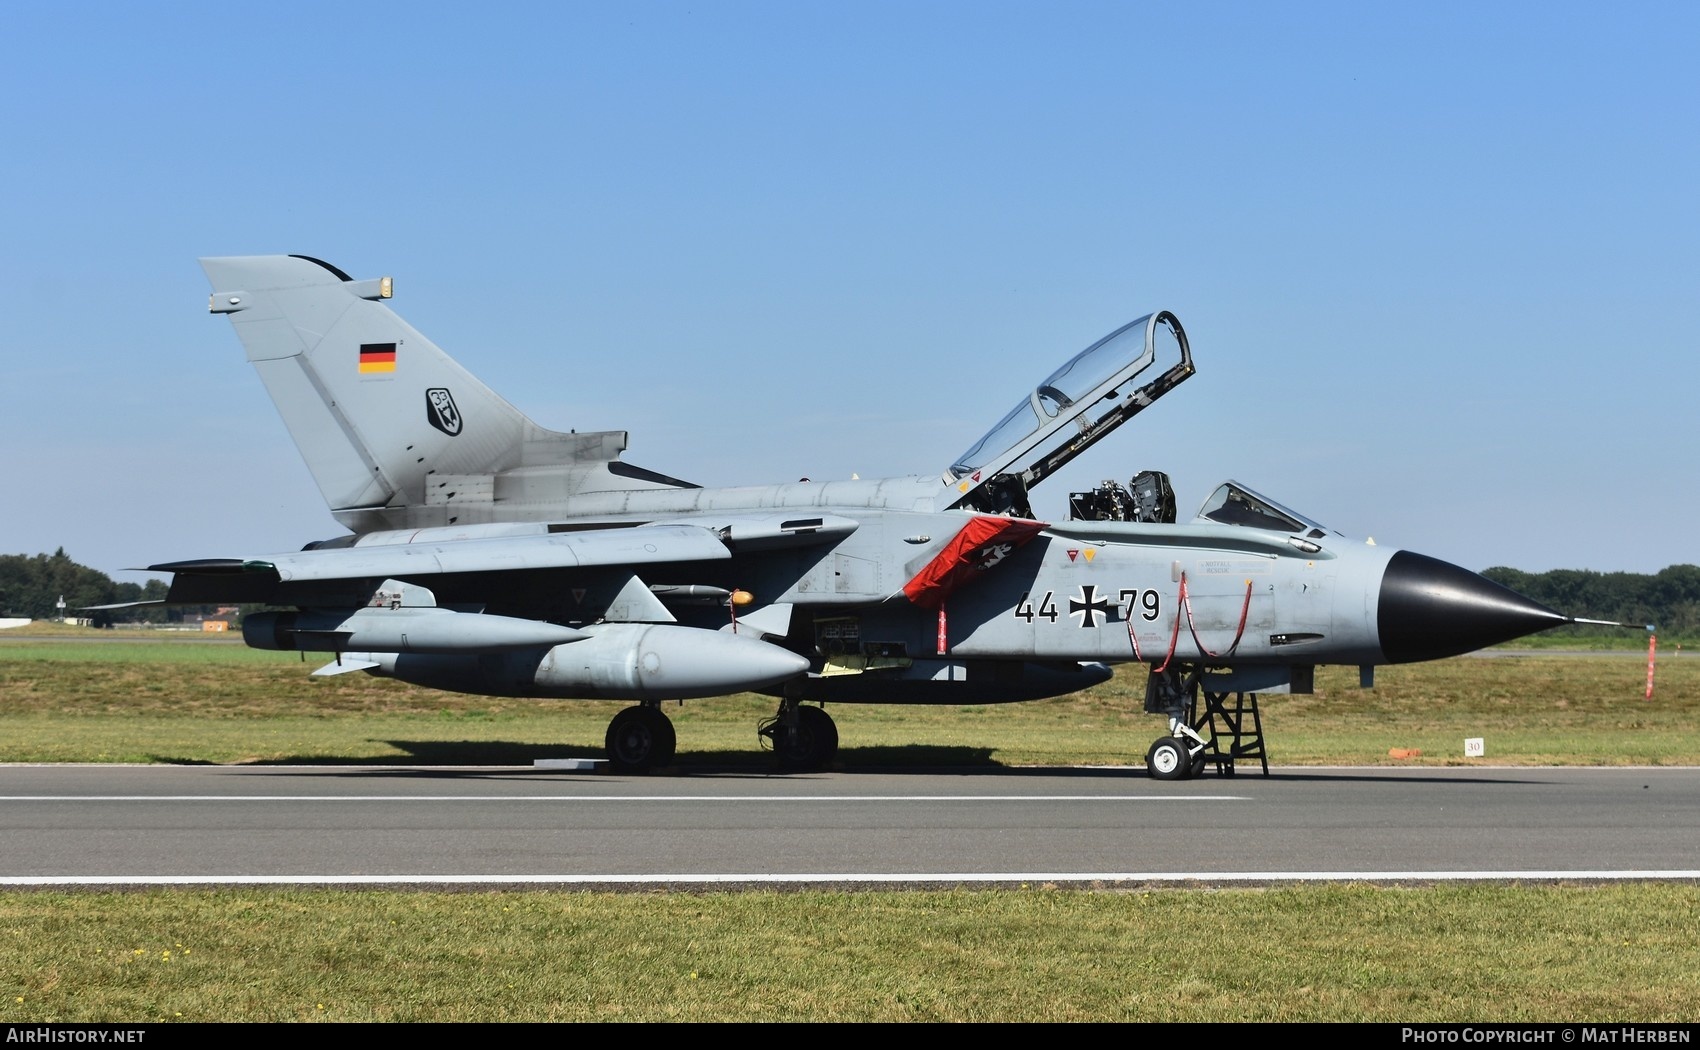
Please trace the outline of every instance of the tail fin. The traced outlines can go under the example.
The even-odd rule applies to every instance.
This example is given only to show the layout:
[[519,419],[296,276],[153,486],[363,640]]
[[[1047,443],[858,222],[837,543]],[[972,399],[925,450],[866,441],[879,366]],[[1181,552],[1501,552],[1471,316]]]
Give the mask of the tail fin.
[[[686,483],[620,464],[617,482],[608,470],[626,446],[626,432],[559,433],[538,426],[384,305],[392,290],[390,278],[357,281],[329,264],[302,255],[208,258],[200,260],[213,288],[210,311],[228,316],[335,517],[355,532],[494,520],[497,499],[534,504],[505,508],[506,520],[560,513],[567,496],[577,490],[682,486]],[[540,468],[554,483],[538,487],[538,469],[515,475],[522,468]],[[541,503],[527,493],[548,494]]]

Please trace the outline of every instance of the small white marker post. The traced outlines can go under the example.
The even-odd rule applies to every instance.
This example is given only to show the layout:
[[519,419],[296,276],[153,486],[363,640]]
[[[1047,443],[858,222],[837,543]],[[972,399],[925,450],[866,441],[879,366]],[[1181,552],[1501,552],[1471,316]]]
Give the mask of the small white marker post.
[[1484,738],[1466,738],[1464,742],[1464,753],[1465,757],[1483,757],[1485,753]]

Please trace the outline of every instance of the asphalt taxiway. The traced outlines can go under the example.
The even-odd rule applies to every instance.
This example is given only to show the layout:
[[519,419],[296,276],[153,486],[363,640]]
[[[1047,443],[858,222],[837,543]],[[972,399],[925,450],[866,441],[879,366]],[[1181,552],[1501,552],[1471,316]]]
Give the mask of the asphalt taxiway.
[[1232,883],[1331,880],[1350,881],[1700,879],[1700,768],[1277,768],[1174,782],[1153,781],[1137,769],[935,770],[782,774],[757,769],[638,777],[533,767],[0,765],[0,886],[67,886],[262,884],[443,886],[481,884],[584,886],[844,885]]

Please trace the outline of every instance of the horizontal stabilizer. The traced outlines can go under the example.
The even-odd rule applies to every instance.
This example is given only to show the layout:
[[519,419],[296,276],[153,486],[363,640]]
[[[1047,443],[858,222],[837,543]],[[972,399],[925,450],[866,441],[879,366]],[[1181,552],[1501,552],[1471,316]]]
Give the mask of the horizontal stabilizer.
[[296,604],[281,585],[385,580],[390,583],[448,575],[726,561],[733,554],[715,530],[697,525],[676,524],[558,533],[323,548],[243,559],[216,559],[162,563],[152,569],[176,573],[165,601],[172,604],[243,603]]
[[381,578],[407,579],[424,575],[541,569],[563,569],[645,563],[726,560],[731,553],[713,532],[697,526],[675,525],[437,543],[402,544],[307,551],[267,557],[263,562],[283,581],[300,581]]
[[246,562],[242,559],[220,558],[207,558],[155,564],[147,567],[147,571],[175,573],[191,573],[199,575],[213,575],[236,574],[245,571]]

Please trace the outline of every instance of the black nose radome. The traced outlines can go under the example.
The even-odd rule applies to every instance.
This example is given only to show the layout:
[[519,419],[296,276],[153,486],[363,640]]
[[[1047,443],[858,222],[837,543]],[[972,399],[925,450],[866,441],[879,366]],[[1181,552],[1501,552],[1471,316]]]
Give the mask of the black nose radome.
[[1462,567],[1412,552],[1400,550],[1391,557],[1381,584],[1378,607],[1378,628],[1382,651],[1388,663],[1405,663],[1436,659],[1469,652],[1569,622],[1569,618]]

